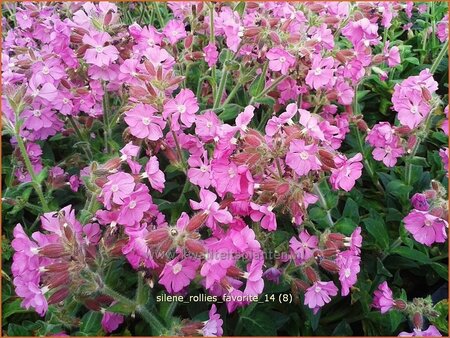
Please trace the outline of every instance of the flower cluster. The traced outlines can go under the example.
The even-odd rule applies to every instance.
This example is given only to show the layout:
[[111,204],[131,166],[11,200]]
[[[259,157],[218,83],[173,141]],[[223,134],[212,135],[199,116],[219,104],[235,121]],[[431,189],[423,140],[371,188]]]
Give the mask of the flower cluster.
[[[404,162],[406,182],[411,186],[411,162],[433,127],[439,128],[448,136],[448,105],[443,112],[447,118],[433,119],[442,112],[434,66],[419,71],[387,89],[393,113],[389,121],[366,119],[358,92],[364,81],[390,79],[401,66],[406,49],[389,36],[401,19],[424,13],[423,5],[391,3],[326,3],[250,2],[239,4],[192,2],[167,2],[167,17],[161,13],[159,4],[148,4],[78,3],[23,3],[15,7],[14,27],[7,30],[3,41],[2,64],[4,129],[13,149],[11,159],[12,185],[33,189],[41,203],[32,210],[39,210],[42,231],[30,236],[20,223],[14,229],[12,274],[16,294],[23,299],[22,306],[44,316],[50,306],[72,298],[91,311],[102,313],[102,327],[107,333],[117,330],[125,321],[124,314],[139,315],[149,323],[153,334],[221,336],[224,332],[220,313],[231,313],[258,300],[269,286],[289,285],[297,304],[301,296],[305,311],[315,314],[335,297],[349,297],[355,290],[362,267],[364,226],[359,215],[351,223],[340,210],[342,199],[349,197],[355,187],[364,187],[368,176],[382,193],[376,170],[371,167],[367,143],[373,147],[372,158],[390,168]],[[432,180],[432,189],[412,195],[413,210],[403,220],[405,227],[419,244],[445,243],[448,211],[444,185]],[[158,289],[174,296],[184,296],[195,290],[225,302],[224,308],[209,305],[209,320],[173,320],[170,328],[147,312],[145,290]],[[109,268],[118,262],[137,273],[136,302],[111,289]],[[424,308],[393,299],[392,292],[384,282],[376,292],[373,307],[384,313],[394,308],[399,310]],[[71,206],[58,207],[58,190],[69,188],[75,197]],[[448,31],[447,16],[435,25],[436,40],[446,43]],[[126,8],[142,8],[139,19],[127,24]],[[69,139],[61,154],[51,152],[51,145]],[[448,148],[438,151],[444,167],[448,168]],[[432,326],[426,331],[417,323],[415,334],[435,333]],[[12,204],[30,204],[27,200],[7,199]],[[83,152],[66,154],[74,146]],[[353,196],[364,204],[364,196]],[[405,36],[412,27],[405,25]],[[148,7],[155,11],[147,17]]]

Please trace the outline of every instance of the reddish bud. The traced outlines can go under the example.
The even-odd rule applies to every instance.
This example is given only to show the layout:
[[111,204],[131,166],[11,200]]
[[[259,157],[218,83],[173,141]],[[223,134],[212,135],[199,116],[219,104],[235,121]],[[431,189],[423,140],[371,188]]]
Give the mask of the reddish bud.
[[246,37],[253,37],[259,35],[262,30],[262,28],[260,27],[249,27],[244,31],[243,35]]
[[325,257],[331,257],[337,255],[337,254],[339,251],[338,249],[334,248],[330,248],[322,250],[322,256]]
[[330,168],[336,168],[336,166],[334,160],[334,155],[330,152],[326,150],[322,149],[319,149],[318,154],[319,152],[319,158],[321,163],[327,167]]
[[432,98],[432,96],[430,92],[427,88],[423,87],[422,88],[422,94],[423,96],[426,101],[430,101]]
[[407,306],[406,302],[400,299],[396,300],[395,301],[395,308],[399,310],[405,310]]
[[293,284],[294,284],[296,289],[298,290],[305,291],[310,287],[310,285],[304,281],[298,279],[294,279]]
[[305,268],[304,271],[309,281],[313,283],[317,281],[318,279],[317,275],[315,271],[312,267],[309,266]]
[[49,297],[48,300],[47,299],[49,305],[51,304],[55,304],[60,302],[67,298],[67,297],[69,294],[69,289],[67,288],[60,288]]
[[342,51],[338,51],[340,52],[337,52],[335,56],[337,60],[344,64],[347,62],[347,58],[343,52]]
[[345,235],[338,233],[332,233],[328,235],[328,239],[332,240],[333,241],[344,241],[345,237]]
[[69,276],[68,272],[61,272],[63,273],[53,274],[52,273],[52,277],[48,284],[48,286],[51,290],[60,286],[67,285],[69,281]]
[[64,246],[61,244],[49,244],[39,249],[39,254],[46,257],[51,258],[59,258],[70,255],[70,253],[66,252]]
[[104,20],[104,24],[105,26],[109,25],[112,19],[112,10],[109,10],[107,14],[105,15]]
[[238,268],[234,266],[230,266],[227,270],[227,276],[238,279],[238,278],[242,278],[244,275],[244,273]]
[[189,34],[185,40],[184,41],[184,47],[187,49],[189,49],[191,46],[193,42],[193,34]]
[[409,151],[407,152],[410,152],[415,146],[417,142],[417,138],[416,135],[412,135],[408,138],[407,143],[407,147]]
[[198,213],[193,216],[189,222],[186,227],[186,229],[188,232],[192,232],[198,229],[206,220],[208,216],[208,215],[202,212],[203,213]]
[[151,245],[154,245],[159,244],[163,241],[169,239],[169,234],[168,229],[169,228],[165,227],[164,228],[160,228],[152,231],[146,236],[146,242]]
[[412,319],[414,327],[420,330],[422,329],[423,325],[423,315],[417,312],[413,315],[413,319]]
[[327,24],[328,25],[334,25],[339,23],[340,21],[340,19],[338,17],[334,16],[327,16],[323,18],[323,22]]
[[276,44],[281,44],[281,40],[278,34],[277,33],[272,31],[272,32],[269,33],[269,37],[275,45]]
[[366,132],[370,129],[369,128],[367,124],[364,120],[360,119],[356,122],[356,124],[358,129],[362,131],[362,132]]
[[204,323],[200,322],[189,322],[189,323],[185,325],[180,329],[184,336],[198,336],[203,328],[204,327]]
[[327,271],[334,273],[340,272],[339,271],[340,269],[338,265],[332,261],[327,259],[322,259],[319,264],[321,267]]
[[375,65],[378,65],[384,62],[385,60],[385,58],[383,54],[379,54],[375,55],[372,59],[372,63]]
[[95,300],[91,299],[88,299],[84,300],[84,305],[89,309],[93,311],[100,311],[101,307],[99,303]]
[[187,239],[185,242],[185,245],[186,247],[191,253],[204,255],[206,253],[206,249],[203,244],[199,241],[191,239]]

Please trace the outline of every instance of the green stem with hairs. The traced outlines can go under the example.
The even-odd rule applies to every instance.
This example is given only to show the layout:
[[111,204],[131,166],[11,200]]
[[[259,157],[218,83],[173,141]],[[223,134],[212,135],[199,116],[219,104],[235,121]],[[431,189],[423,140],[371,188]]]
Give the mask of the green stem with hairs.
[[254,101],[254,100],[264,96],[265,95],[271,91],[281,82],[288,77],[287,75],[283,75],[279,77],[278,77],[270,86],[266,88],[256,97],[252,97],[249,103],[250,106]]
[[155,330],[154,335],[159,335],[166,331],[165,327],[157,318],[142,305],[138,304],[134,301],[124,296],[112,289],[105,285],[100,291],[104,294],[111,297],[117,301],[133,309],[140,314],[143,319],[149,324],[151,328]]
[[322,207],[326,212],[327,216],[327,220],[330,225],[330,226],[334,226],[334,223],[332,219],[330,209],[327,204],[324,196],[317,183],[314,183],[313,186],[313,190],[315,194],[319,197],[319,202]]
[[93,155],[89,145],[89,143],[86,137],[84,137],[76,123],[74,119],[71,115],[67,115],[67,119],[74,130],[79,140],[82,142],[83,146],[82,148],[86,155],[89,161],[92,161],[93,157]]

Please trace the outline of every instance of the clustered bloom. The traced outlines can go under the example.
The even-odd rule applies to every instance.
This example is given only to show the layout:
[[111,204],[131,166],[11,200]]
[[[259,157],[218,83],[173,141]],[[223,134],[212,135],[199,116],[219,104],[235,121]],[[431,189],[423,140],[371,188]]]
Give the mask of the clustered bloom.
[[414,208],[403,220],[405,225],[405,229],[412,234],[413,238],[418,242],[425,245],[430,246],[434,243],[443,243],[447,240],[448,218],[448,207],[446,195],[446,191],[438,181],[432,181],[432,189],[426,191],[422,193],[417,193],[411,197],[411,202]]
[[[304,305],[316,313],[337,295],[348,296],[355,288],[361,265],[362,228],[357,226],[345,235],[330,229],[319,231],[310,224],[309,208],[323,206],[323,189],[350,192],[363,174],[363,154],[353,151],[347,154],[340,148],[353,126],[365,123],[352,110],[359,82],[373,72],[386,79],[391,69],[402,63],[399,45],[381,39],[379,27],[389,28],[401,9],[389,4],[355,4],[356,13],[348,3],[304,4],[300,7],[287,3],[248,4],[240,14],[237,8],[225,4],[209,6],[193,2],[171,2],[167,5],[173,14],[167,23],[157,21],[160,27],[138,23],[123,26],[116,4],[100,3],[43,4],[28,3],[18,6],[15,28],[7,32],[3,42],[2,65],[4,92],[2,99],[6,126],[21,126],[11,133],[16,181],[23,183],[33,181],[18,142],[23,140],[33,171],[46,173],[45,141],[56,135],[73,137],[83,153],[48,170],[47,186],[53,190],[66,187],[89,196],[87,207],[76,216],[70,205],[41,217],[42,232],[34,232],[30,238],[19,223],[14,229],[12,270],[15,290],[25,308],[33,308],[43,317],[51,304],[59,303],[71,295],[92,311],[103,313],[101,324],[105,332],[115,332],[124,321],[124,316],[107,310],[116,300],[96,294],[103,278],[96,268],[104,257],[125,257],[130,266],[146,276],[148,283],[164,289],[170,294],[185,295],[193,284],[224,301],[228,313],[249,305],[252,297],[261,296],[267,283],[280,283],[293,265],[297,272],[289,278],[295,297],[304,292]],[[371,129],[365,128],[374,159],[392,168],[415,144],[411,131],[421,129],[436,106],[437,83],[428,69],[395,85],[392,101],[400,126],[378,121]],[[412,197],[413,211],[404,219],[405,227],[419,243],[429,245],[446,241],[447,211],[441,186]],[[223,335],[223,322],[214,303],[205,322],[182,321],[176,334],[214,336]],[[293,233],[280,258],[272,262],[264,256],[269,237],[287,224],[279,218],[285,216]],[[386,282],[375,293],[374,307],[385,313],[397,305]],[[242,93],[253,96],[246,108],[229,102]],[[438,39],[445,40],[448,27],[444,19],[436,25]],[[239,76],[239,88],[229,91],[229,81]],[[448,165],[448,148],[439,151],[446,169]],[[124,146],[119,144],[115,126],[120,123]],[[167,194],[180,194],[178,201],[165,200]],[[200,75],[193,86],[190,80],[191,72]],[[176,190],[176,181],[185,180],[183,189]],[[408,4],[404,9],[409,18],[413,10]],[[438,126],[448,135],[445,122]],[[336,35],[344,37],[337,44]]]

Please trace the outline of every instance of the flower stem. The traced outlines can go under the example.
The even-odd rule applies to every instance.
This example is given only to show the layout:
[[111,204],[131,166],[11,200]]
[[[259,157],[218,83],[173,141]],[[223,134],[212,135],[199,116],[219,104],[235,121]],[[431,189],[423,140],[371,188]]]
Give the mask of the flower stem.
[[430,73],[433,74],[436,72],[437,68],[440,64],[443,58],[448,51],[448,45],[449,41],[447,40],[446,40],[440,51],[438,55],[434,61],[430,69]]
[[327,220],[330,225],[330,226],[334,226],[334,223],[332,219],[330,210],[328,206],[324,196],[317,183],[314,183],[313,188],[314,193],[316,193],[317,194],[319,198],[319,202],[322,207],[326,212],[327,216]]
[[79,140],[83,143],[83,147],[82,147],[89,161],[92,161],[93,157],[89,144],[87,140],[83,135],[80,130],[75,121],[71,115],[70,115],[66,117],[74,130]]
[[151,328],[155,330],[154,335],[159,335],[166,330],[165,326],[150,312],[142,305],[138,304],[134,301],[124,296],[112,289],[105,285],[101,290],[102,293],[111,297],[117,301],[122,303],[127,306],[133,309],[140,314],[143,319],[149,324]]
[[103,89],[104,93],[102,103],[104,131],[105,147],[105,152],[108,153],[110,152],[109,145],[110,131],[109,110],[109,98],[107,90],[106,85],[107,84],[103,83]]
[[50,211],[47,202],[45,198],[40,184],[37,179],[36,173],[35,173],[30,159],[26,150],[26,148],[22,138],[20,135],[18,128],[16,128],[16,139],[23,159],[26,167],[31,177],[32,184],[34,189],[35,190],[42,205],[44,212]]
[[279,77],[270,85],[270,86],[266,88],[256,97],[252,97],[249,103],[250,106],[254,101],[256,99],[262,97],[271,91],[281,82],[288,77],[286,76],[288,75],[283,75]]
[[215,94],[213,109],[215,109],[219,106],[223,93],[225,89],[226,83],[228,77],[228,73],[227,69],[226,62],[228,59],[228,51],[226,51],[225,60],[222,70],[221,77],[218,89]]

